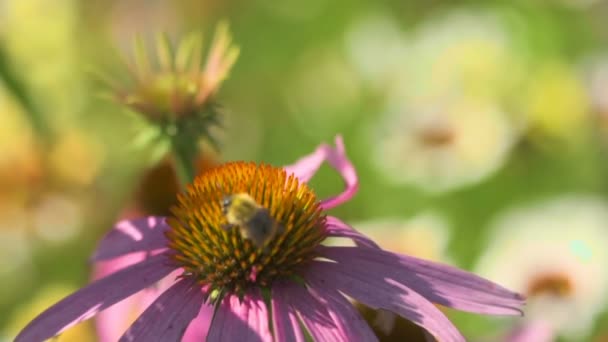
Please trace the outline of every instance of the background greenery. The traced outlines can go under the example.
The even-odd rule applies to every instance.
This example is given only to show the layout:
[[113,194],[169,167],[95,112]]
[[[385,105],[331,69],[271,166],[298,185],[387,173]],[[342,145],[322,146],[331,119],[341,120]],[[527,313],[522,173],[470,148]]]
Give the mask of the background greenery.
[[[0,324],[8,340],[33,299],[49,285],[57,284],[74,289],[87,282],[90,273],[87,260],[98,238],[104,234],[132,199],[136,186],[149,164],[149,150],[134,148],[131,143],[139,124],[118,105],[100,95],[106,90],[91,70],[99,70],[115,78],[117,54],[128,54],[134,33],[149,37],[161,29],[175,38],[192,31],[204,32],[207,45],[216,23],[225,18],[242,53],[218,95],[226,121],[219,137],[222,145],[221,160],[261,160],[282,166],[313,150],[321,142],[331,142],[336,134],[342,134],[361,181],[360,191],[352,201],[334,211],[349,222],[390,217],[407,218],[430,208],[447,216],[452,226],[449,254],[458,266],[470,269],[483,247],[488,223],[503,210],[569,193],[608,195],[607,127],[600,108],[596,107],[588,83],[590,61],[608,59],[608,3],[601,1],[554,0],[520,1],[287,1],[90,1],[0,0],[0,148],[5,156],[0,158],[0,203],[7,211],[17,205],[27,212],[27,223],[17,224],[3,211],[0,225],[8,245],[16,235],[23,247],[6,248],[0,276]],[[475,28],[477,15],[496,17],[510,41],[505,60],[514,64],[500,65],[498,76],[511,76],[515,69],[524,70],[515,87],[500,91],[500,102],[514,114],[513,121],[522,120],[531,83],[543,81],[538,71],[557,64],[582,92],[581,116],[572,121],[550,111],[564,99],[560,93],[541,92],[540,104],[546,105],[556,128],[543,122],[525,128],[499,170],[475,183],[444,192],[428,192],[413,184],[394,184],[383,179],[374,163],[374,137],[366,132],[384,116],[388,80],[371,80],[351,61],[348,42],[349,32],[358,21],[372,16],[389,19],[407,39],[418,40],[420,28],[442,23],[454,13],[470,14]],[[66,194],[78,206],[78,230],[63,240],[43,239],[32,229],[36,201],[50,193]],[[500,328],[490,319],[453,313],[456,323],[469,336],[482,336]],[[327,168],[311,183],[321,196],[338,191],[342,183]],[[398,61],[390,67],[416,70],[424,76],[427,65],[420,59]],[[608,315],[596,322],[595,335],[607,334]],[[8,267],[16,253],[25,256],[18,267]],[[391,53],[387,51],[369,51],[373,56]],[[62,216],[49,221],[62,225]],[[57,148],[69,137],[65,150]],[[540,88],[554,84],[551,78]]]

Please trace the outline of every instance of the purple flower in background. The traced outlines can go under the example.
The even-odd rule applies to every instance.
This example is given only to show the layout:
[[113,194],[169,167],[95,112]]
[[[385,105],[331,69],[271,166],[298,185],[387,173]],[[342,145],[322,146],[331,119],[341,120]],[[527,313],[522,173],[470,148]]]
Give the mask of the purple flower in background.
[[[179,340],[196,325],[201,312],[211,307],[216,311],[206,336],[209,341],[306,341],[303,326],[315,341],[373,341],[378,339],[347,297],[352,298],[372,308],[391,311],[423,327],[440,341],[464,341],[464,338],[434,303],[469,312],[498,315],[520,315],[523,297],[491,282],[453,267],[381,250],[375,243],[335,217],[326,215],[326,211],[348,201],[357,191],[358,179],[353,166],[346,157],[342,140],[338,137],[335,148],[325,145],[292,165],[283,168],[239,162],[225,164],[201,174],[180,198],[171,218],[152,217],[120,222],[102,241],[93,259],[98,262],[137,253],[148,253],[144,259],[98,280],[49,308],[30,323],[17,337],[17,341],[37,341],[47,339],[168,277],[172,284],[154,300],[123,335],[121,341]],[[334,197],[319,201],[307,184],[324,161],[339,172],[346,184],[345,191]],[[355,247],[331,247],[320,244],[328,237],[343,237],[357,242]]]

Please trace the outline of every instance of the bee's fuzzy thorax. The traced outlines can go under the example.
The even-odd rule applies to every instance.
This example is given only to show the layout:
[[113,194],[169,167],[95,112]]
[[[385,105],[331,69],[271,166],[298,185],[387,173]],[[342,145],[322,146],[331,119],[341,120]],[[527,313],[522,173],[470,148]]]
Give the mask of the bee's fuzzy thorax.
[[[223,293],[229,292],[241,294],[251,286],[268,287],[275,279],[295,276],[299,266],[315,257],[315,249],[325,237],[325,219],[316,196],[307,186],[281,168],[263,164],[232,162],[213,168],[199,175],[193,184],[178,198],[179,204],[172,209],[174,217],[167,219],[171,229],[166,233],[172,253],[172,260],[185,270],[184,276],[194,277],[201,285],[208,285]],[[282,228],[269,235],[255,236],[265,219]],[[235,211],[229,206],[238,202]],[[248,230],[245,223],[249,223],[254,227]]]

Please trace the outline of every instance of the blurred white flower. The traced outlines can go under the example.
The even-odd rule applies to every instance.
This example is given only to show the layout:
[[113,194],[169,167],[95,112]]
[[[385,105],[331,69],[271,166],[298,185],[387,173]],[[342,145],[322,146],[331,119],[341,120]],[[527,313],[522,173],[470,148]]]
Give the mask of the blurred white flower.
[[608,297],[608,232],[606,224],[608,220],[608,203],[593,197],[572,196],[558,199],[531,207],[516,209],[499,217],[492,227],[488,248],[480,258],[476,269],[476,273],[527,295],[528,302],[522,324],[516,328],[511,336],[513,341],[525,341],[520,336],[538,336],[534,330],[541,328],[548,341],[552,341],[545,330],[549,327],[554,336],[561,335],[577,340],[583,340],[591,327],[595,317],[605,307]]
[[519,131],[506,104],[522,79],[524,64],[521,57],[513,54],[513,45],[506,30],[498,19],[489,14],[458,11],[431,19],[415,30],[405,49],[399,64],[392,67],[393,79],[387,92],[386,114],[378,122],[378,127],[371,127],[371,139],[375,145],[373,152],[375,165],[387,179],[396,183],[410,183],[432,192],[441,192],[476,183],[489,176],[502,165],[519,135]]
[[516,53],[522,49],[517,49],[504,22],[490,12],[460,10],[437,16],[426,21],[414,31],[402,63],[402,67],[393,71],[399,73],[400,78],[396,91],[402,97],[417,96],[431,92],[449,94],[457,91],[466,96],[481,97],[495,101],[501,100],[517,88],[525,73],[525,63],[523,55]]
[[491,102],[461,98],[452,99],[432,98],[422,99],[417,102],[404,103],[394,102],[389,105],[388,115],[380,122],[380,126],[372,139],[377,142],[373,153],[376,166],[387,179],[396,183],[412,183],[428,191],[435,192],[446,191],[477,182],[490,175],[502,165],[518,136],[518,132],[513,127],[501,108]]

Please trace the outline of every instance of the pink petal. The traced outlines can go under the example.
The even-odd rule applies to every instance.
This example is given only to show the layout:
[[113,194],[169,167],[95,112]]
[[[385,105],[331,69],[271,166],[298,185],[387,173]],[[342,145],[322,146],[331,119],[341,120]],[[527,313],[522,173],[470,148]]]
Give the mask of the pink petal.
[[[113,342],[118,340],[127,328],[135,307],[138,307],[142,298],[142,292],[139,292],[121,301],[101,312],[95,318],[95,322],[98,338],[100,342]],[[100,279],[118,271],[119,270],[140,262],[145,259],[146,253],[132,253],[112,260],[95,263],[92,278],[94,280]]]
[[132,320],[133,308],[139,306],[141,297],[140,292],[134,295],[121,301],[101,312],[95,317],[95,325],[99,342],[112,342],[117,341],[128,327],[129,322]]
[[191,322],[182,338],[182,342],[193,342],[206,341],[207,335],[212,321],[213,315],[213,307],[209,305],[202,305],[198,314],[196,318]]
[[335,323],[333,318],[329,312],[326,303],[320,301],[308,292],[308,291],[303,285],[293,283],[285,285],[284,296],[289,302],[291,309],[298,312],[300,317],[314,341],[346,341],[346,337],[341,330]]
[[347,158],[343,141],[341,136],[337,136],[335,140],[336,148],[333,148],[326,144],[321,145],[311,154],[302,158],[295,163],[284,167],[288,174],[292,173],[302,181],[307,182],[312,178],[324,161],[328,162],[330,166],[338,171],[346,183],[346,189],[339,195],[324,200],[320,203],[324,209],[330,209],[339,205],[347,201],[354,196],[358,189],[358,178],[352,164]]
[[[132,322],[133,318],[137,317],[143,313],[146,308],[174,283],[177,278],[183,271],[178,269],[163,279],[158,283],[135,294],[129,297],[99,313],[95,318],[95,323],[98,337],[100,342],[113,342],[119,339]],[[111,260],[94,263],[93,280],[97,280],[129,266],[142,261],[149,257],[148,253],[142,252],[128,254]]]
[[326,216],[326,231],[330,237],[342,237],[351,239],[359,246],[364,246],[370,248],[380,248],[374,241],[359,232],[352,227],[343,222],[337,218],[332,216]]
[[539,320],[540,321],[527,322],[513,330],[503,341],[510,342],[550,342],[555,340],[555,329],[552,328],[551,325],[546,322]]
[[312,287],[317,288],[330,286],[372,308],[377,309],[384,309],[394,312],[424,328],[440,341],[453,342],[465,342],[464,338],[440,310],[422,296],[406,286],[388,278],[390,274],[380,274],[380,272],[366,272],[363,265],[355,268],[337,263],[314,261],[311,265],[305,277]]
[[226,296],[218,308],[212,323],[208,334],[207,341],[274,341],[269,329],[267,308],[260,295],[256,293],[246,294],[241,304],[239,297],[232,295]]
[[353,247],[320,247],[319,251],[323,256],[336,261],[346,267],[355,267],[371,277],[388,277],[411,288],[432,302],[464,311],[483,314],[504,315],[521,315],[524,302],[523,296],[506,289],[490,281],[454,267],[412,257],[376,249]]
[[101,240],[95,253],[92,258],[92,261],[98,261],[110,259],[130,253],[145,251],[152,251],[166,248],[166,239],[163,233],[170,228],[166,223],[164,217],[158,217],[150,216],[148,217],[131,220],[125,220],[118,222],[108,234]]
[[289,306],[287,299],[288,294],[286,292],[287,288],[282,284],[275,284],[272,289],[272,311],[275,341],[290,341],[303,342],[305,339],[302,333],[297,316],[296,311]]
[[347,341],[361,340],[362,341],[378,341],[377,337],[368,324],[354,307],[344,296],[334,289],[326,286],[322,287],[313,287],[309,290],[318,298],[324,299],[328,306],[328,310],[336,325],[341,331]]
[[[135,294],[115,304],[98,314],[95,318],[95,327],[100,342],[112,342],[117,341],[127,328],[135,308],[139,306],[143,296],[143,291]],[[146,253],[132,253],[112,260],[95,263],[93,270],[93,280],[100,279],[129,266],[143,261],[146,257]],[[144,308],[136,314],[140,315]]]
[[335,141],[336,145],[336,149],[331,151],[328,155],[327,159],[330,165],[339,172],[345,183],[346,187],[344,191],[338,195],[321,201],[321,207],[326,210],[333,208],[351,199],[356,193],[359,187],[358,178],[354,167],[346,155],[344,144],[342,139],[339,135]]
[[309,182],[316,173],[325,160],[327,160],[328,156],[332,152],[332,147],[324,143],[319,145],[313,153],[303,157],[298,160],[293,164],[289,165],[283,167],[288,175],[293,174],[302,182]]
[[124,334],[120,340],[121,342],[134,341],[179,341],[190,323],[197,315],[204,302],[206,295],[197,284],[190,279],[182,279],[160,295],[157,300],[152,303]]
[[45,311],[28,324],[17,337],[15,341],[41,341],[52,337],[72,326],[93,316],[108,307],[155,283],[172,272],[175,268],[167,263],[167,256],[162,254],[151,257],[142,262],[124,269],[97,281],[83,288],[62,300]]

